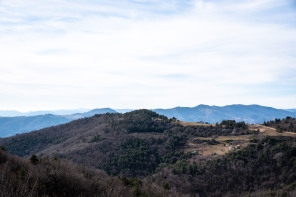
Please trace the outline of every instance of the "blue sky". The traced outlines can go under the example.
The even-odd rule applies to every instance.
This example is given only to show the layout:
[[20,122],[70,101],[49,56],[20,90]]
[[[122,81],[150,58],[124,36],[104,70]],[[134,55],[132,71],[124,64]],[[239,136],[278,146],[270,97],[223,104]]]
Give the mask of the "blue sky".
[[46,0],[37,2],[32,0],[0,0],[0,109],[13,109],[25,111],[33,110],[113,107],[114,108],[168,108],[178,106],[195,106],[199,104],[217,105],[240,104],[257,104],[279,108],[296,108],[296,0],[290,0],[222,0],[218,1],[202,0],[161,0],[103,0],[99,1],[89,0]]

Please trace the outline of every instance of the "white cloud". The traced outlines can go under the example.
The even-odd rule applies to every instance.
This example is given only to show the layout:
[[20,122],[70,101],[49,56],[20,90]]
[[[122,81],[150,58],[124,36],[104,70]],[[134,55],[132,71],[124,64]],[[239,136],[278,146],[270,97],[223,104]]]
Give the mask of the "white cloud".
[[[236,103],[248,104],[253,103],[289,108],[295,106],[295,88],[286,88],[287,84],[296,83],[295,74],[290,73],[296,69],[296,59],[293,55],[296,50],[296,28],[291,24],[286,11],[292,15],[287,1],[263,0],[254,2],[249,0],[241,1],[189,1],[184,5],[178,1],[77,1],[44,1],[39,3],[34,1],[5,0],[0,2],[0,89],[2,108],[21,109],[25,110],[55,108],[101,107],[128,108],[145,108],[184,106],[193,106],[201,103],[217,105]],[[280,5],[285,14],[273,11]],[[256,20],[272,14],[271,20]],[[273,90],[273,84],[282,84],[277,90]],[[282,94],[277,104],[275,94]],[[260,86],[266,95],[258,94]],[[16,102],[18,97],[23,102]],[[157,9],[152,8],[158,5]]]

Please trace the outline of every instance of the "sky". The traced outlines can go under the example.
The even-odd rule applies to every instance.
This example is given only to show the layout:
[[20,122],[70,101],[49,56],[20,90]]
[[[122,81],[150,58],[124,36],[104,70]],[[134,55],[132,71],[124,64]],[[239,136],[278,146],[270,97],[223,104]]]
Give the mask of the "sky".
[[232,104],[256,104],[278,108],[296,108],[296,0],[129,0],[0,0],[0,110],[17,110],[21,111],[109,107],[126,109],[151,108],[170,108],[178,106],[192,107],[201,104],[222,106]]

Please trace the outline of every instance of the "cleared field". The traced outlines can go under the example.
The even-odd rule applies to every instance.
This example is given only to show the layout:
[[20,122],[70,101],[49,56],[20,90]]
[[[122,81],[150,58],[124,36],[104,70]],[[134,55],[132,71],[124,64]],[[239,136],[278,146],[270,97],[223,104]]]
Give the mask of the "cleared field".
[[230,151],[232,151],[236,150],[235,146],[239,146],[237,147],[242,148],[249,144],[249,139],[250,139],[252,135],[243,135],[239,136],[220,136],[214,139],[220,144],[211,145],[206,142],[200,143],[194,143],[194,140],[209,141],[213,139],[214,138],[206,137],[199,137],[195,138],[191,141],[188,142],[184,147],[184,152],[192,152],[197,151],[197,153],[204,156],[213,155],[223,155]]
[[228,152],[228,148],[221,144],[215,145],[211,145],[205,144],[197,145],[192,143],[188,143],[187,146],[189,147],[185,148],[185,152],[192,152],[197,151],[198,153],[199,154],[205,156],[213,154],[222,155]]
[[[223,142],[233,140],[231,141],[245,140],[249,140],[251,136],[254,136],[252,135],[241,135],[237,136],[219,136],[214,139],[219,142]],[[214,138],[210,137],[197,137],[193,139],[202,140],[211,140]]]
[[[223,155],[230,151],[234,151],[241,148],[246,147],[249,143],[250,145],[250,140],[254,135],[269,136],[289,136],[296,137],[296,133],[288,132],[284,132],[280,133],[276,131],[276,129],[262,125],[256,124],[254,125],[248,125],[249,129],[255,131],[259,130],[261,132],[258,134],[250,135],[228,136],[219,136],[215,138],[211,137],[197,137],[187,142],[187,143],[183,148],[185,153],[186,152],[192,152],[197,151],[197,154],[204,156],[213,155]],[[183,122],[183,125],[205,125],[209,126],[211,125],[196,123]],[[211,145],[207,143],[207,141],[211,141],[213,139],[218,142],[219,142],[219,144]],[[197,141],[198,139],[199,143],[195,143],[196,139]],[[205,142],[199,142],[203,141]]]
[[259,128],[260,133],[267,136],[287,136],[296,137],[296,133],[288,132],[283,132],[281,133],[277,132],[275,128],[269,127],[262,125],[256,124],[254,125],[248,125],[250,130],[258,130]]
[[215,124],[207,124],[201,123],[191,122],[179,121],[177,122],[184,126],[212,126],[210,125],[215,126]]

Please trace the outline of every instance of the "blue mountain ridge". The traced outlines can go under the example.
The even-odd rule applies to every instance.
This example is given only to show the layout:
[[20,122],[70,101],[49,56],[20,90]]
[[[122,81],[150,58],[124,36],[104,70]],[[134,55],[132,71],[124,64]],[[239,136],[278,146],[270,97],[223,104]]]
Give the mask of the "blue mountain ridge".
[[179,107],[168,109],[154,109],[153,111],[171,118],[175,117],[180,120],[184,121],[193,122],[197,122],[199,121],[211,123],[221,122],[223,120],[229,120],[244,121],[251,124],[262,123],[269,120],[273,120],[276,118],[284,118],[288,116],[296,117],[296,113],[290,112],[285,110],[268,107],[257,105],[243,105],[237,104],[235,105],[217,106],[199,105],[195,107]]
[[58,115],[48,114],[33,116],[28,116],[6,117],[0,117],[0,137],[7,137],[22,133],[31,132],[29,131],[37,130],[48,127],[66,123],[81,118],[88,117],[92,116],[96,114],[112,113],[116,113],[116,111],[109,108],[104,108],[102,109],[96,109],[83,113],[77,113],[69,115]]
[[[296,112],[268,107],[257,105],[247,105],[235,104],[237,105],[218,106],[200,105],[193,107],[177,107],[169,109],[151,109],[151,110],[170,118],[174,117],[181,121],[196,122],[204,122],[213,123],[220,122],[223,120],[229,120],[244,121],[250,124],[263,123],[264,121],[273,120],[276,118],[284,118],[288,116],[292,117],[296,117]],[[96,114],[113,113],[122,113],[132,111],[131,109],[117,110],[109,108],[103,108],[99,109],[94,109],[90,111],[82,113],[75,113],[68,115],[61,115],[47,114],[32,116],[1,117],[0,118],[0,137],[7,137],[48,127],[66,123],[81,118],[89,117]],[[11,113],[9,112],[17,113],[17,111],[5,111],[5,113]],[[59,110],[65,112],[70,110]],[[36,113],[41,113],[41,111],[37,111]],[[30,114],[34,114],[34,112],[30,112]],[[44,111],[45,113],[49,111]]]

